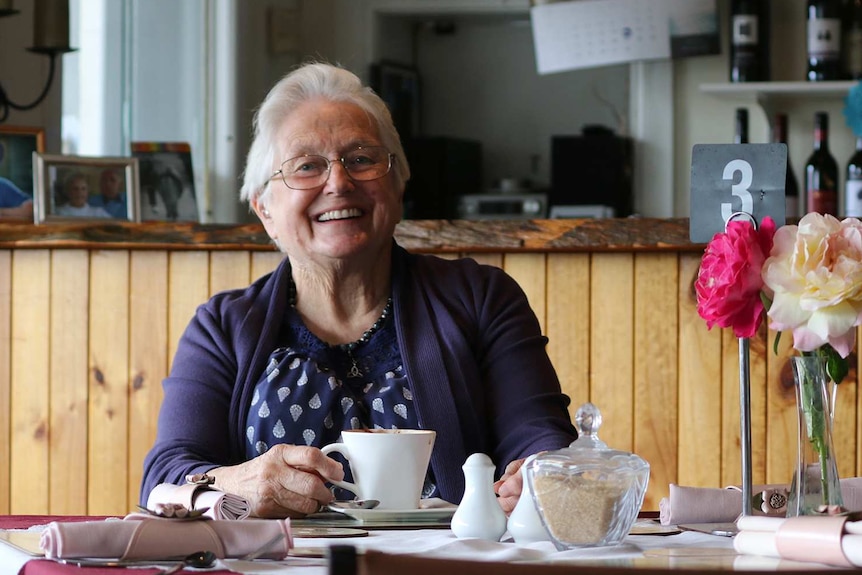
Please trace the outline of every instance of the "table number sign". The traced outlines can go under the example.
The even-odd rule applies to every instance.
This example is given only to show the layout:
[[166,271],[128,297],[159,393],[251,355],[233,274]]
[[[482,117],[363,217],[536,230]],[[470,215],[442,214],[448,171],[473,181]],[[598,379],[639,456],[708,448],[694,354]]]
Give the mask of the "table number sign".
[[693,147],[691,172],[690,225],[690,240],[695,243],[708,243],[716,233],[725,231],[726,222],[735,214],[734,218],[745,218],[748,213],[758,225],[764,217],[771,216],[778,228],[785,224],[785,185],[787,154],[786,143],[770,144],[698,144]]

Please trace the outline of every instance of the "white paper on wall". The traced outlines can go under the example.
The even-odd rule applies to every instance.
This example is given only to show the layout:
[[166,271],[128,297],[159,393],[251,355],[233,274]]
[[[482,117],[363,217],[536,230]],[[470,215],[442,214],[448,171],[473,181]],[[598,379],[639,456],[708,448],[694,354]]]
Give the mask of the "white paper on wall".
[[669,58],[671,54],[669,14],[667,2],[648,0],[579,0],[539,5],[530,8],[538,73],[542,74],[642,60]]

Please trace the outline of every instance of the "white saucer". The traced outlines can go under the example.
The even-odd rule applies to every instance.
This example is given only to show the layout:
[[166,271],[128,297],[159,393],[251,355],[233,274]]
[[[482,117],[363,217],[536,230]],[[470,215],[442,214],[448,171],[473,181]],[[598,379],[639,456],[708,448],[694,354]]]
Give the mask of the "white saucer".
[[348,516],[364,523],[383,522],[431,522],[451,519],[457,509],[456,505],[450,504],[446,506],[400,510],[378,509],[368,509],[330,508],[331,510]]

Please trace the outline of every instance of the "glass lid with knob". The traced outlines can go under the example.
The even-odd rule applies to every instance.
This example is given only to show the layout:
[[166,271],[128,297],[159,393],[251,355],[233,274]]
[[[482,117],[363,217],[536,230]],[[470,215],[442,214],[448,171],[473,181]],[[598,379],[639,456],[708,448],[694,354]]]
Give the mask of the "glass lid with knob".
[[645,495],[649,477],[649,464],[636,454],[612,449],[597,436],[603,420],[599,409],[591,403],[586,403],[577,410],[575,421],[579,436],[569,447],[540,454],[528,466],[527,477],[537,509],[548,532],[558,549],[615,545],[622,542],[636,520]]

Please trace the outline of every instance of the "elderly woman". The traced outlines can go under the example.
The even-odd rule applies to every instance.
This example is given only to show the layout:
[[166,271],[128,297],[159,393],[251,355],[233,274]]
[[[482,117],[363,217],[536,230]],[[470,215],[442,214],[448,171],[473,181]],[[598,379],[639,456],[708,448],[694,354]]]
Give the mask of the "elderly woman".
[[326,482],[344,478],[342,464],[321,454],[320,447],[336,441],[344,428],[432,428],[437,434],[423,496],[459,502],[464,492],[463,462],[474,451],[489,454],[503,475],[497,485],[503,510],[511,510],[520,494],[519,462],[532,453],[569,445],[575,435],[557,377],[545,350],[546,340],[521,288],[501,270],[466,259],[454,261],[408,253],[393,240],[410,168],[385,103],[348,71],[324,64],[309,64],[289,74],[273,88],[259,109],[241,192],[285,257],[276,270],[245,289],[220,293],[200,307],[181,340],[165,387],[156,443],[146,460],[141,499],[159,482],[183,483],[186,474],[207,473],[221,490],[248,498],[257,516],[298,516],[314,512],[334,497]]

